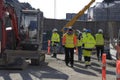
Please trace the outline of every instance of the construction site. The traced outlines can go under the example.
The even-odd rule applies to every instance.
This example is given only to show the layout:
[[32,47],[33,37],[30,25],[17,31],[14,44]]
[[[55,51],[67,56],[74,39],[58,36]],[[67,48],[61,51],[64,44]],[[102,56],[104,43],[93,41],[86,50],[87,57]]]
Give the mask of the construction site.
[[[89,80],[120,80],[120,59],[116,57],[118,57],[117,53],[120,53],[120,48],[115,49],[120,40],[120,0],[101,0],[101,2],[96,3],[92,8],[91,6],[96,0],[90,0],[87,5],[86,5],[79,11],[75,13],[66,13],[66,19],[52,19],[44,17],[44,12],[39,9],[34,9],[29,2],[25,3],[26,2],[21,2],[18,0],[0,0],[0,33],[1,31],[0,38],[0,80]],[[97,49],[96,48],[92,48],[91,55],[91,66],[88,68],[85,67],[85,59],[82,55],[82,59],[80,62],[78,59],[78,53],[79,53],[75,45],[73,48],[74,50],[73,58],[74,60],[74,65],[70,66],[66,64],[65,63],[66,59],[65,54],[66,56],[66,52],[64,51],[66,47],[62,42],[64,37],[63,35],[68,33],[64,33],[65,28],[69,29],[71,26],[73,30],[81,30],[81,32],[84,28],[92,30],[91,34],[94,38],[96,36],[94,35],[98,32],[98,28],[103,30],[104,40],[104,48],[103,55],[101,55],[101,61],[98,61],[97,53]],[[54,28],[58,30],[57,31],[60,36],[60,41],[58,49],[57,55],[54,59],[52,56],[53,55],[52,40],[51,36]],[[83,45],[82,43],[82,49],[85,49]]]

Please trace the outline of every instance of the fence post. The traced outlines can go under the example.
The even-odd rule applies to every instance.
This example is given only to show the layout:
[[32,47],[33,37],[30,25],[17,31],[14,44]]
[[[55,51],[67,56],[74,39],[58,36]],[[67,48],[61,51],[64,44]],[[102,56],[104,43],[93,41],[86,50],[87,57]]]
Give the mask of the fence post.
[[102,80],[106,80],[106,54],[104,52],[102,55]]
[[120,80],[120,60],[117,60],[116,63],[116,80]]
[[50,55],[50,40],[48,40],[48,47],[47,54]]

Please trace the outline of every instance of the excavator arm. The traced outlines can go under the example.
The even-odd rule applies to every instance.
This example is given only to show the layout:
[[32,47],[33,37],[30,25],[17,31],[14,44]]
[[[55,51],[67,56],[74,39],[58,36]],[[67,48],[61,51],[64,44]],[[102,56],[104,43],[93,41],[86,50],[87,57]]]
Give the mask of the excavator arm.
[[78,18],[84,14],[84,13],[92,4],[93,2],[94,4],[95,0],[91,0],[86,6],[73,17],[63,28],[65,27],[69,27],[73,25],[74,25],[74,24]]
[[[4,0],[0,0],[0,24],[1,34],[0,32],[1,35],[0,36],[1,40],[0,38],[1,46],[0,44],[1,48],[0,50],[2,50],[0,52],[2,53],[5,49],[7,45],[8,40],[7,42],[7,37],[8,39],[7,35],[10,33],[6,33],[9,31],[5,30],[8,28],[6,27],[11,27],[12,31],[13,30],[15,37],[16,41],[17,39],[19,43],[20,39],[18,32],[18,29],[17,16],[14,10],[14,7],[9,4],[5,3],[5,1]],[[8,26],[6,23],[10,24],[9,23],[7,17],[11,20],[10,21],[11,26]]]

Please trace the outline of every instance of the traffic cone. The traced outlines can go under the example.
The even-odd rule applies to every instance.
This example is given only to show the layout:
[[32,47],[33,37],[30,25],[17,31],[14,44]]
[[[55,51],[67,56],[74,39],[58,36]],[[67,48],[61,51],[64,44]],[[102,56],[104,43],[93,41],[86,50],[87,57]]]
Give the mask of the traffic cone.
[[116,63],[116,80],[120,80],[120,60],[117,60]]
[[47,54],[50,55],[50,40],[48,40],[48,47]]
[[106,54],[104,52],[102,55],[102,80],[106,80]]

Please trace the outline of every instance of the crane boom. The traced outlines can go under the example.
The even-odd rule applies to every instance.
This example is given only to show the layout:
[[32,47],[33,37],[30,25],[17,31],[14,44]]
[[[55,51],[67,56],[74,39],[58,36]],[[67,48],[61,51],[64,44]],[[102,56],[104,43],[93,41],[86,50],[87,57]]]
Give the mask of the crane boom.
[[92,4],[93,2],[94,4],[95,0],[91,0],[86,6],[73,17],[64,27],[68,27],[73,25],[78,18],[84,14],[84,13]]

